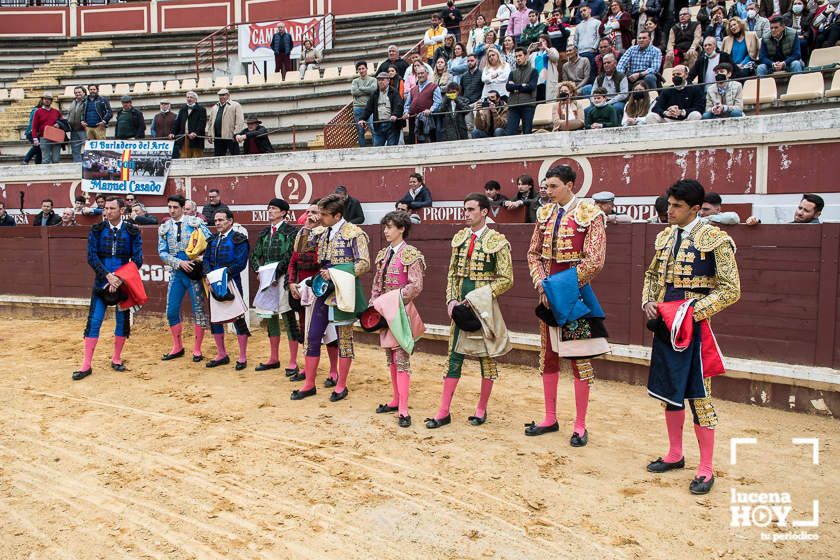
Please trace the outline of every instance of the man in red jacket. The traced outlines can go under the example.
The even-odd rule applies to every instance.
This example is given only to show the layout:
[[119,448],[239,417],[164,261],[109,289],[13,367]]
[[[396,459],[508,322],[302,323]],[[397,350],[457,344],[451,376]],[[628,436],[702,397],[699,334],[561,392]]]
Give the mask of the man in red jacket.
[[47,164],[60,162],[61,142],[54,142],[43,137],[45,127],[54,126],[61,117],[61,112],[51,106],[53,99],[52,94],[47,92],[42,96],[42,106],[35,113],[33,117],[32,127],[33,145],[41,147],[42,157],[42,163]]

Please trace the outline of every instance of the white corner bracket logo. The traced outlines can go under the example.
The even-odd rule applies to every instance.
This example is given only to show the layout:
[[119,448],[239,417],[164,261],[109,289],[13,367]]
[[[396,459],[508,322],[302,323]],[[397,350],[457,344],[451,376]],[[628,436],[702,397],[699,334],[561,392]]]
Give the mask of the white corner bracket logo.
[[[760,540],[777,542],[784,541],[817,541],[820,535],[803,530],[795,531],[783,529],[794,528],[815,528],[819,526],[819,500],[813,498],[810,518],[790,519],[793,508],[790,492],[753,492],[741,491],[735,487],[731,487],[730,494],[731,527],[749,527],[770,528],[773,532],[761,532]],[[791,443],[795,446],[811,445],[811,463],[819,466],[819,438],[792,438]],[[731,438],[730,443],[730,464],[736,465],[738,461],[738,446],[758,444],[758,438]]]

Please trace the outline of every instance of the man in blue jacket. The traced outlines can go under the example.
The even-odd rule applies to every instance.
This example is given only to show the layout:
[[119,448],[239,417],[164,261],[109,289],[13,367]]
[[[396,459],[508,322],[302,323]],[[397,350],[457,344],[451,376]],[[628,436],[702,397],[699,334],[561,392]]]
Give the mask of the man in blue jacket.
[[86,129],[86,136],[88,140],[105,139],[107,125],[112,117],[112,112],[110,104],[108,100],[98,95],[98,85],[88,85],[88,94],[84,102],[84,106],[82,110],[82,118],[81,125]]
[[278,23],[277,32],[273,35],[270,46],[275,55],[275,72],[282,72],[283,78],[285,79],[286,72],[292,69],[291,55],[294,45],[292,37],[285,29],[284,23]]
[[759,64],[756,70],[757,76],[764,76],[776,72],[803,72],[803,65],[801,58],[800,43],[795,29],[786,27],[782,16],[774,16],[770,21],[770,34],[762,39],[759,54]]

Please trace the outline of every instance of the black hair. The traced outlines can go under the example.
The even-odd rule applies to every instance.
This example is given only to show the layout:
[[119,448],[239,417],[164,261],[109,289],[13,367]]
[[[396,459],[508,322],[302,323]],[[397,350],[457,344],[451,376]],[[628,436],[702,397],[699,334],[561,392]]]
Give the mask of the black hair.
[[707,203],[718,206],[722,204],[722,199],[720,195],[716,193],[712,192],[707,192],[704,198],[704,203]]
[[321,198],[318,203],[318,207],[332,215],[339,214],[343,214],[345,205],[344,198],[337,194],[333,193]]
[[515,53],[520,52],[525,55],[527,55],[527,50],[523,47],[519,46],[521,47],[516,47],[514,50]]
[[560,165],[551,168],[546,172],[545,179],[555,177],[560,179],[564,184],[570,182],[574,183],[576,180],[576,173],[569,165]]
[[357,71],[360,66],[364,66],[366,69],[368,65],[366,61],[357,61],[355,64],[355,68]]
[[689,207],[698,206],[703,204],[705,197],[705,189],[699,182],[693,179],[682,179],[669,187],[666,193],[667,196],[686,202]]
[[49,198],[44,198],[46,199],[42,199],[41,203],[48,202],[52,205],[54,205],[54,201],[53,200]]
[[460,93],[461,89],[459,85],[458,84],[454,82],[450,82],[446,87],[446,92],[451,92]]
[[654,205],[655,211],[659,214],[663,214],[667,213],[668,207],[668,198],[664,195],[659,195],[655,200]]
[[215,193],[220,194],[220,190],[217,188],[213,188],[208,191],[208,194],[215,192]]
[[219,213],[224,213],[227,218],[228,219],[233,220],[234,218],[232,211],[228,208],[223,208],[214,212],[214,218],[215,220],[215,215]]
[[602,87],[596,87],[591,92],[593,96],[597,95],[606,96],[608,92],[607,92],[606,88]]
[[106,199],[107,202],[107,200],[106,196],[102,193],[98,193],[94,198],[94,200],[98,200],[101,198]]
[[424,184],[424,179],[422,174],[418,173],[413,173],[409,175],[409,178],[413,177],[414,178],[418,180],[421,184]]
[[803,194],[802,200],[805,200],[814,204],[815,204],[815,211],[820,212],[824,209],[824,201],[822,197],[818,195],[814,194]]
[[489,210],[491,205],[489,198],[485,195],[480,193],[471,193],[465,197],[464,202],[465,203],[469,201],[476,201],[478,204],[480,209],[485,210]]
[[82,195],[77,195],[75,198],[75,202],[82,202],[82,203],[86,202],[86,198]]
[[501,190],[501,186],[498,181],[494,180],[489,180],[485,183],[484,188],[485,190],[489,189],[496,190]]
[[769,23],[772,24],[774,23],[784,25],[784,18],[780,15],[776,15],[769,18]]
[[176,202],[179,206],[183,208],[185,205],[186,200],[184,196],[180,195],[172,195],[167,198],[167,201]]
[[388,213],[381,219],[380,224],[384,225],[389,224],[399,229],[403,229],[403,240],[408,238],[411,225],[410,215],[404,211],[396,211],[396,210]]
[[116,196],[108,196],[106,199],[106,203],[108,202],[115,201],[117,202],[118,208],[124,208],[125,204],[124,200],[120,197]]
[[527,174],[522,174],[517,178],[517,182],[520,183],[529,185],[532,187],[536,186],[535,185],[534,178]]
[[732,65],[728,63],[724,62],[725,63],[720,63],[716,66],[715,66],[713,70],[714,72],[721,71],[726,71],[730,73],[730,75],[733,74],[734,70]]

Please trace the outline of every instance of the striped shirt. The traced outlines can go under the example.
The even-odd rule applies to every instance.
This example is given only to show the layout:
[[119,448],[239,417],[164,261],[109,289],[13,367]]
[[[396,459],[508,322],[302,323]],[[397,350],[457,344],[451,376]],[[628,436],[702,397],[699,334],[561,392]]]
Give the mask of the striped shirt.
[[658,73],[661,65],[662,53],[656,46],[649,46],[643,50],[636,44],[625,51],[617,65],[617,70],[623,74],[627,75],[643,71],[652,74]]

